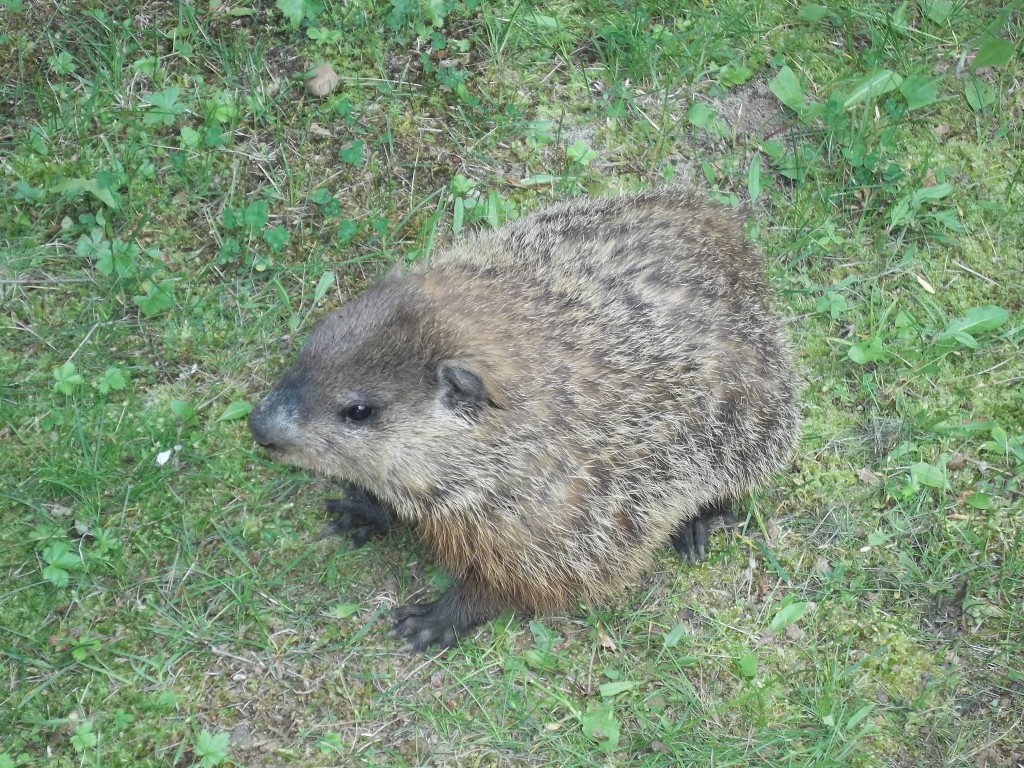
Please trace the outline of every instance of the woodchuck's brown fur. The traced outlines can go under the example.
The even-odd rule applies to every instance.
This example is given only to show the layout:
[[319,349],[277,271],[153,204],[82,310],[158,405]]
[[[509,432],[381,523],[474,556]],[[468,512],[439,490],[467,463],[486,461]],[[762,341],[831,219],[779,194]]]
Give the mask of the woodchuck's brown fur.
[[574,600],[605,601],[642,576],[657,551],[671,541],[682,554],[703,553],[708,520],[784,467],[800,429],[794,378],[780,318],[772,311],[762,257],[744,238],[738,215],[684,192],[670,191],[559,204],[493,232],[480,233],[405,274],[392,273],[316,326],[293,366],[250,415],[252,435],[275,459],[341,479],[352,488],[348,500],[332,503],[337,529],[350,531],[358,544],[396,523],[410,524],[455,583],[437,602],[398,608],[395,633],[417,648],[453,644],[467,629],[510,608],[544,613],[572,606]]

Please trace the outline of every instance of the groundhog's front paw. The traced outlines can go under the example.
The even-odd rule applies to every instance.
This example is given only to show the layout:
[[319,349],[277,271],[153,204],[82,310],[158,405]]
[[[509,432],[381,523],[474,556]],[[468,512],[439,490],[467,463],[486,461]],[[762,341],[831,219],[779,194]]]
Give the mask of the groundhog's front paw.
[[441,601],[430,603],[410,603],[395,609],[394,614],[396,621],[390,633],[392,637],[405,640],[409,649],[419,652],[433,646],[443,649],[455,646],[458,641],[458,634],[449,614],[440,605]]
[[394,526],[394,521],[389,511],[376,499],[367,493],[356,492],[349,498],[327,500],[324,505],[325,510],[335,518],[322,527],[316,538],[320,539],[330,536],[347,536],[350,540],[353,548],[361,548],[371,539],[388,533]]
[[696,517],[681,522],[671,538],[672,544],[679,555],[687,559],[690,564],[695,564],[705,558],[709,539],[710,523],[719,518],[728,529],[739,525],[726,502],[716,502],[703,506]]

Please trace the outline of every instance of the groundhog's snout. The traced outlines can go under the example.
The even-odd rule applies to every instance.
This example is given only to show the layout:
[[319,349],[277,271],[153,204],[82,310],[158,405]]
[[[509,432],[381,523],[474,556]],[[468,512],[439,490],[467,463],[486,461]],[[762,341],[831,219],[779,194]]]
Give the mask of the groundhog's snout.
[[276,446],[272,422],[267,415],[268,408],[264,407],[265,400],[258,403],[250,414],[248,421],[248,425],[251,433],[256,443],[266,449],[273,450]]
[[272,452],[282,452],[292,447],[302,438],[298,429],[300,405],[299,391],[293,386],[286,385],[277,387],[254,407],[248,419],[248,425],[255,442],[265,449]]

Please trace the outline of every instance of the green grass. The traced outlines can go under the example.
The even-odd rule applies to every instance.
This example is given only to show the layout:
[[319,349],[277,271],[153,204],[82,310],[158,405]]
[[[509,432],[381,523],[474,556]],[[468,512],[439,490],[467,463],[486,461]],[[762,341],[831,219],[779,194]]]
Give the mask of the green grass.
[[[1005,766],[1024,761],[1024,294],[1024,167],[1020,6],[993,2],[790,4],[727,0],[711,3],[503,2],[99,3],[8,3],[0,15],[0,652],[0,765],[428,765]],[[331,484],[266,462],[254,449],[242,419],[320,315],[349,298],[397,260],[419,260],[463,230],[496,225],[556,199],[667,184],[691,184],[729,205],[749,205],[752,235],[766,252],[805,380],[805,435],[792,469],[748,506],[744,535],[716,538],[709,562],[689,569],[670,556],[618,605],[537,619],[503,616],[450,653],[414,657],[397,652],[385,633],[390,607],[442,583],[407,535],[349,552],[341,541],[314,541]],[[301,74],[323,60],[334,65],[341,86],[325,100],[304,94]]]

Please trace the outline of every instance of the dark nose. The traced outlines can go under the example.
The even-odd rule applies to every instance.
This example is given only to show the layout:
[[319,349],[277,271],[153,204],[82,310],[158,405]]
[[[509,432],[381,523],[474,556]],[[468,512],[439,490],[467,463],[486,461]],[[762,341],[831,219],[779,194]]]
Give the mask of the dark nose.
[[255,442],[265,449],[272,451],[284,450],[301,440],[300,419],[300,393],[293,384],[282,382],[252,409],[248,421],[248,425]]
[[251,412],[248,419],[248,425],[251,433],[256,443],[265,448],[272,450],[275,446],[271,420],[267,416],[266,398],[257,404]]

